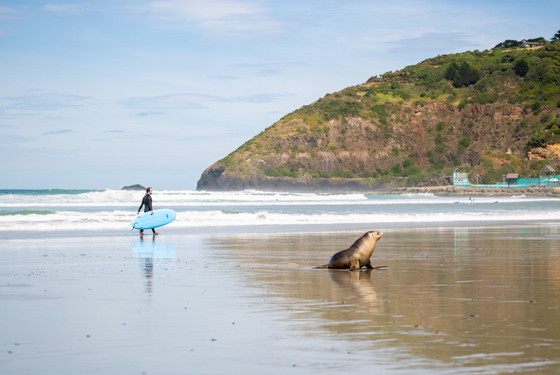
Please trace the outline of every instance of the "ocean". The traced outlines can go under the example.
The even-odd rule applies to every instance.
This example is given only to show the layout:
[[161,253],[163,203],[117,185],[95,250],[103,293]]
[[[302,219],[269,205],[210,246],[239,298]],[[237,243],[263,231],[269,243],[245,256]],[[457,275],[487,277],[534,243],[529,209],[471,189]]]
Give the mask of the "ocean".
[[[445,197],[428,194],[375,195],[355,194],[298,194],[249,191],[241,192],[153,191],[154,208],[171,208],[178,212],[176,221],[159,229],[160,236],[140,235],[130,227],[144,193],[115,190],[2,190],[0,196],[0,368],[7,374],[185,374],[261,373],[266,374],[423,374],[449,375],[522,373],[527,374],[553,374],[560,368],[560,252],[560,198],[543,197]],[[319,269],[336,252],[348,247],[369,228],[385,232],[370,260],[384,269],[354,271]]]
[[[373,229],[395,226],[413,226],[432,225],[449,226],[480,222],[493,223],[555,221],[560,219],[560,198],[525,196],[475,197],[438,196],[431,194],[372,195],[364,194],[304,194],[250,191],[234,192],[214,192],[183,190],[155,191],[153,195],[154,209],[171,208],[177,212],[177,219],[165,228],[170,230],[193,231],[244,227],[249,229],[284,228],[295,230],[308,230],[314,226],[359,226]],[[0,233],[62,233],[76,231],[108,231],[125,234],[131,231],[131,221],[135,216],[144,192],[115,190],[45,190],[0,190]]]

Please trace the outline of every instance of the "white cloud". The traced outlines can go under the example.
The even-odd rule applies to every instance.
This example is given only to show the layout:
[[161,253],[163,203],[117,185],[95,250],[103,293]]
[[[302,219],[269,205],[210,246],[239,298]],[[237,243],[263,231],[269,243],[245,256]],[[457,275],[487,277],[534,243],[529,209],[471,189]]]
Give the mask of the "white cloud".
[[129,108],[144,109],[146,110],[136,115],[141,116],[161,115],[162,112],[153,110],[193,110],[208,109],[207,104],[212,103],[271,103],[288,95],[273,93],[260,93],[242,96],[230,97],[223,97],[211,95],[192,93],[178,93],[151,97],[135,97],[127,99],[121,102],[125,106]]
[[32,138],[28,136],[19,135],[19,134],[8,133],[4,133],[0,138],[0,144],[2,147],[2,151],[7,153],[5,154],[9,154],[8,149],[13,149],[18,147],[15,145],[32,140]]
[[270,93],[262,93],[260,94],[256,94],[239,97],[235,97],[228,99],[232,102],[251,103],[272,103],[277,101],[277,99],[284,97],[289,95]]
[[477,47],[477,45],[469,40],[470,35],[463,33],[428,33],[417,37],[405,38],[390,43],[390,50],[397,50],[406,51],[410,53],[416,53],[420,52],[438,54],[454,51],[463,51],[473,47]]
[[150,2],[135,8],[136,10],[147,13],[156,18],[172,21],[185,21],[192,22],[198,27],[211,35],[229,39],[236,38],[250,38],[279,33],[282,28],[280,22],[272,18],[269,11],[254,1],[230,0],[164,0]]
[[58,110],[57,109],[80,106],[92,98],[86,96],[63,94],[35,93],[19,96],[13,96],[0,98],[0,110],[5,109],[24,111]]
[[71,133],[74,131],[70,129],[61,129],[59,130],[48,131],[41,134],[44,135],[59,135],[64,134]]
[[148,112],[141,112],[135,115],[141,117],[158,116],[163,115],[163,112],[150,111]]
[[[0,19],[10,19],[16,17],[19,13],[15,8],[7,6],[0,4]],[[0,37],[4,37],[10,34],[1,27],[0,28]]]
[[298,68],[307,67],[310,65],[308,63],[296,62],[291,62],[275,62],[259,63],[255,63],[233,64],[232,67],[235,68],[239,68],[251,71],[253,75],[260,77],[277,76],[281,75],[285,73],[287,69],[294,68]]
[[221,101],[221,99],[217,97],[197,94],[183,93],[176,93],[178,94],[173,94],[149,97],[133,97],[125,100],[121,103],[129,108],[143,109],[147,110],[141,114],[147,114],[157,112],[152,110],[156,109],[160,110],[169,109],[179,110],[200,109],[208,108],[200,102],[202,101]]
[[18,12],[15,8],[3,5],[0,4],[0,19],[10,18],[18,14]]
[[264,13],[262,9],[254,4],[246,1],[210,0],[188,0],[184,1],[178,0],[169,0],[167,1],[154,1],[145,5],[146,8],[151,10],[154,14],[167,18],[173,18],[178,19],[182,18],[199,21],[204,21],[258,16]]
[[89,5],[85,3],[74,3],[72,4],[47,4],[43,7],[46,11],[61,15],[71,15],[80,14],[86,12],[90,9]]

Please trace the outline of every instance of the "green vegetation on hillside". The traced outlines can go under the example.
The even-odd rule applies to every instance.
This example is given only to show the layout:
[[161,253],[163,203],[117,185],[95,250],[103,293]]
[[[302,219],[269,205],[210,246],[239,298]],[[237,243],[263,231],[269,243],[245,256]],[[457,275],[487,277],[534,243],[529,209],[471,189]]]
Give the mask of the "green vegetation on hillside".
[[537,48],[521,48],[516,41],[505,41],[491,50],[439,56],[401,70],[370,78],[366,83],[341,90],[289,114],[218,163],[241,178],[252,175],[294,178],[356,178],[371,182],[395,185],[418,185],[450,175],[452,170],[458,167],[468,172],[473,171],[484,181],[509,172],[520,172],[527,176],[537,175],[542,163],[527,160],[527,152],[535,148],[560,143],[560,42],[538,38],[530,41],[543,44]]
[[[538,50],[514,49],[498,49],[481,52],[476,51],[453,55],[442,56],[425,61],[420,64],[408,67],[397,73],[383,76],[385,79],[392,78],[410,81],[409,85],[426,87],[426,92],[431,98],[447,96],[448,101],[454,102],[466,100],[470,103],[480,103],[484,104],[501,99],[506,100],[511,104],[517,103],[530,106],[535,103],[554,107],[558,107],[560,103],[560,44],[555,42],[547,44]],[[519,84],[518,91],[508,89],[512,84]],[[443,80],[450,80],[453,84],[451,90]],[[413,88],[408,88],[408,94],[414,94]],[[467,90],[459,89],[473,85]]]

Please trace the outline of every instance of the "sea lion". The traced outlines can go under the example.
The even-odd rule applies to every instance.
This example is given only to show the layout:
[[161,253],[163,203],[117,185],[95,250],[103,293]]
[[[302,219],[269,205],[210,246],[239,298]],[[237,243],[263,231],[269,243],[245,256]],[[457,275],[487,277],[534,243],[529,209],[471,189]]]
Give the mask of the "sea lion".
[[[328,264],[320,268],[357,270],[365,266],[367,269],[373,269],[370,259],[374,250],[377,241],[383,236],[383,232],[372,231],[368,231],[348,248],[334,254],[331,258]],[[385,267],[386,266],[376,267],[377,268]]]

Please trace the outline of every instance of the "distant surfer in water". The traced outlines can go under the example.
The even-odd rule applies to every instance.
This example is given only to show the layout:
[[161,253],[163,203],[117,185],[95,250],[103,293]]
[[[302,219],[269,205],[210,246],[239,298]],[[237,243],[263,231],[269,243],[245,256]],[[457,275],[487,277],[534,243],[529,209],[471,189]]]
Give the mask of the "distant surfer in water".
[[[153,210],[152,203],[152,199],[151,195],[153,191],[151,187],[147,187],[146,193],[142,200],[140,207],[138,209],[137,215],[139,215],[142,208],[144,205],[144,212],[152,211],[151,212],[152,216],[154,212]],[[156,229],[153,228],[151,229],[154,235],[155,235],[159,234],[154,230]],[[143,235],[143,230],[140,230],[140,235]]]

